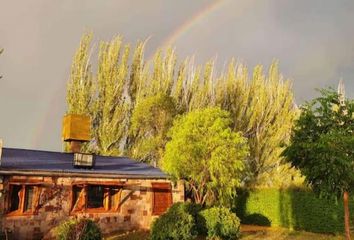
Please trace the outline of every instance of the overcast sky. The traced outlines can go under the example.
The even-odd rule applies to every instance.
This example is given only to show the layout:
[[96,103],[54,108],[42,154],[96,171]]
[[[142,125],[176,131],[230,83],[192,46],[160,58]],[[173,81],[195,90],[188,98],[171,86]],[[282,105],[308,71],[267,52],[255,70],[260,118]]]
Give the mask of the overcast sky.
[[280,70],[286,78],[292,79],[297,103],[300,104],[316,95],[315,87],[336,86],[340,78],[344,80],[348,96],[354,97],[354,1],[350,0],[242,0],[222,0],[217,2],[208,0],[99,0],[95,1],[73,0],[50,1],[46,0],[16,1],[1,1],[0,28],[0,48],[6,49],[0,57],[0,74],[4,76],[0,81],[0,136],[4,141],[6,147],[29,148],[60,151],[62,147],[61,138],[61,119],[65,111],[65,87],[73,54],[78,45],[81,35],[87,30],[92,30],[94,34],[94,41],[107,40],[118,34],[123,35],[126,41],[133,42],[151,37],[146,48],[148,56],[172,37],[172,41],[180,58],[195,54],[196,62],[202,62],[215,57],[221,65],[234,56],[252,68],[259,63],[268,66],[274,58],[280,60]]

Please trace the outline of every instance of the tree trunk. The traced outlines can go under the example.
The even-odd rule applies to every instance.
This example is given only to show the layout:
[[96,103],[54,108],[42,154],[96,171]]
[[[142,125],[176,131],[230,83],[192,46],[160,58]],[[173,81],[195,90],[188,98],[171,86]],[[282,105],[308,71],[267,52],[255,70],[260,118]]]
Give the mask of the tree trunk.
[[344,215],[345,227],[346,239],[348,240],[352,239],[350,237],[350,228],[349,211],[349,206],[348,201],[349,195],[347,191],[346,190],[343,194],[344,208]]

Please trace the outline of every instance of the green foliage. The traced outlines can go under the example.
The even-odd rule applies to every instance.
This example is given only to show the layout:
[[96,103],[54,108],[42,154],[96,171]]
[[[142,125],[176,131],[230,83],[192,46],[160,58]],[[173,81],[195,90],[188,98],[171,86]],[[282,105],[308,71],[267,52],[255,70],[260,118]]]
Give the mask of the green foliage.
[[194,239],[197,235],[195,224],[193,217],[189,212],[189,205],[182,203],[177,203],[170,207],[168,211],[153,222],[151,229],[151,240],[189,240]]
[[213,207],[202,211],[201,214],[204,217],[207,229],[208,239],[223,240],[229,240],[238,239],[240,230],[240,222],[236,215],[227,208],[223,207]]
[[207,234],[207,230],[205,220],[205,218],[200,214],[203,209],[203,207],[201,204],[189,203],[184,203],[186,210],[189,214],[191,214],[194,220],[195,224],[194,228],[192,230],[193,232],[197,232],[199,236],[206,236]]
[[[298,230],[302,230],[311,232],[326,233],[342,233],[344,228],[343,217],[343,205],[342,201],[336,202],[332,200],[317,198],[313,192],[307,189],[298,189],[298,188],[283,190],[269,189],[248,190],[239,191],[236,200],[235,211],[243,224],[266,225],[267,221],[271,223],[271,226],[278,226]],[[354,200],[350,201],[350,207],[354,209]],[[354,213],[351,213],[351,219],[354,219]],[[255,217],[257,215],[260,217]]]
[[70,233],[74,227],[77,222],[78,221],[74,219],[70,219],[70,220],[65,221],[60,224],[55,230],[55,233],[58,240],[69,240]]
[[167,141],[167,133],[171,126],[172,126],[173,120],[176,114],[176,107],[172,98],[165,94],[159,93],[159,94],[140,100],[136,105],[131,118],[131,125],[130,132],[131,140],[134,139],[130,152],[130,155],[139,160],[146,162],[156,162],[161,159],[163,154],[165,145]]
[[92,103],[93,85],[93,74],[91,69],[90,58],[90,46],[93,34],[89,33],[82,36],[79,47],[74,56],[71,68],[70,76],[67,87],[67,95],[66,99],[68,108],[66,113],[81,114],[85,114],[89,112],[91,101]]
[[[152,103],[161,108],[153,110],[158,114],[164,113],[175,118],[176,114],[184,114],[194,110],[217,106],[229,112],[232,122],[230,126],[236,132],[241,131],[248,140],[250,154],[247,159],[243,178],[248,185],[281,186],[287,186],[295,180],[301,183],[300,174],[288,164],[282,163],[279,154],[283,149],[284,143],[288,142],[292,125],[296,115],[290,81],[284,80],[279,72],[277,62],[272,63],[266,76],[261,65],[255,67],[251,75],[246,66],[231,60],[227,71],[216,74],[214,61],[209,61],[202,65],[195,65],[192,58],[178,60],[175,51],[170,48],[166,51],[158,50],[151,61],[145,62],[144,57],[145,42],[138,42],[134,49],[130,44],[123,45],[120,37],[114,39],[110,42],[101,43],[97,68],[97,73],[93,74],[90,67],[90,59],[89,48],[91,35],[84,35],[72,65],[72,72],[68,86],[67,94],[68,112],[89,114],[93,120],[93,139],[88,150],[105,155],[118,155],[127,154],[147,162],[159,162],[168,139],[165,135],[166,129],[171,126],[169,118],[156,130],[152,131],[156,126],[149,120],[145,123],[137,121],[133,117],[139,119],[145,111],[144,106]],[[170,97],[174,104],[174,110],[170,112],[165,109],[169,104],[158,104],[158,96]]]
[[123,46],[121,37],[116,37],[110,42],[101,42],[100,46],[98,67],[96,92],[97,96],[94,101],[92,114],[94,134],[98,153],[104,155],[118,155],[120,152],[119,145],[124,137],[126,129],[125,127],[127,119],[126,119],[129,109],[128,105],[123,97],[125,83],[129,67],[128,62],[130,50],[130,46],[128,45]]
[[246,181],[248,185],[255,186],[283,186],[291,183],[293,178],[297,179],[301,176],[287,165],[282,164],[280,155],[283,150],[282,145],[288,142],[290,132],[297,114],[294,104],[294,100],[290,81],[284,81],[282,76],[279,72],[277,62],[273,62],[269,69],[268,75],[263,74],[263,68],[260,64],[254,68],[252,77],[248,77],[248,71],[246,67],[242,65],[237,65],[231,62],[228,71],[222,76],[216,89],[216,100],[222,107],[230,112],[233,123],[233,128],[237,131],[241,131],[248,140],[250,148],[250,154],[246,166]]
[[306,176],[306,180],[310,183],[314,191],[321,196],[332,198],[341,196],[344,191],[350,191],[354,185],[354,172],[348,169],[353,169],[354,165],[354,100],[347,100],[340,104],[342,96],[332,90],[321,90],[322,96],[304,105],[301,109],[301,114],[295,125],[290,144],[284,152],[284,155],[291,164],[300,169],[302,173]]
[[247,140],[242,137],[241,133],[233,132],[230,127],[231,121],[229,113],[218,108],[205,108],[207,109],[193,111],[186,115],[181,117],[175,121],[169,133],[171,140],[166,146],[166,151],[162,163],[162,168],[173,177],[186,180],[193,191],[195,201],[200,204],[204,204],[208,198],[212,198],[222,203],[227,203],[229,199],[233,196],[235,187],[240,186],[241,173],[244,167],[244,161],[248,154]]
[[69,220],[64,222],[59,225],[56,231],[57,239],[60,240],[100,240],[102,239],[102,235],[101,231],[97,225],[91,220],[87,219],[83,219],[79,220]]

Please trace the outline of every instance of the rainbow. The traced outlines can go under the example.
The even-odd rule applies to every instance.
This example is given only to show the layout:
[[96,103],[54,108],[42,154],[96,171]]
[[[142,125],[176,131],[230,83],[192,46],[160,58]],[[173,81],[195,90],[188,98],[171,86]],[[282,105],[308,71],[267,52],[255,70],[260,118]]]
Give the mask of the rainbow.
[[221,8],[226,1],[224,0],[216,0],[209,4],[207,5],[190,18],[177,28],[166,38],[165,39],[160,46],[161,47],[163,48],[172,46],[176,41],[189,31],[197,24],[200,22],[211,13]]
[[[208,16],[213,12],[221,8],[228,0],[214,0],[213,2],[205,6],[195,14],[184,22],[178,27],[169,35],[164,39],[160,45],[161,48],[171,47],[175,42],[188,32],[196,25]],[[39,147],[39,141],[44,132],[46,122],[50,119],[50,113],[52,112],[53,106],[58,105],[60,101],[65,101],[65,99],[60,99],[61,91],[65,91],[65,87],[61,86],[59,91],[56,91],[48,105],[48,108],[44,115],[43,121],[40,122],[36,129],[34,129],[34,133],[31,139],[30,143],[31,147],[35,148]]]

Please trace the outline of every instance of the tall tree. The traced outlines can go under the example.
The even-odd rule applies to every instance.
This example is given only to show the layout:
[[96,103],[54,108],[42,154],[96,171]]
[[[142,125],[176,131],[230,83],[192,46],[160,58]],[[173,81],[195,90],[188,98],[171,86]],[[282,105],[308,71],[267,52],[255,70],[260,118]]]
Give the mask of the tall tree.
[[92,33],[88,33],[83,35],[81,39],[79,47],[76,52],[74,56],[71,68],[70,76],[67,87],[67,94],[66,98],[67,104],[67,113],[82,114],[89,114],[94,93],[93,84],[93,74],[91,68],[90,60],[91,54],[91,47]]
[[171,140],[167,144],[165,153],[162,162],[162,168],[174,177],[181,179],[185,179],[193,192],[194,200],[198,203],[204,204],[208,199],[213,199],[226,205],[235,192],[235,188],[240,185],[241,177],[241,173],[244,168],[244,161],[248,153],[247,140],[238,132],[233,132],[230,127],[232,123],[229,113],[218,108],[207,108],[193,111],[179,118],[175,121],[169,133]]
[[128,64],[130,49],[129,45],[123,45],[121,37],[116,37],[110,42],[101,42],[100,46],[97,79],[97,97],[95,100],[93,112],[93,124],[94,134],[99,154],[106,155],[119,155],[119,145],[125,134],[124,122],[128,111],[128,107],[124,97],[124,88],[128,75],[129,64]]
[[167,133],[170,128],[177,113],[175,103],[171,97],[160,92],[159,94],[143,99],[137,103],[132,115],[130,133],[132,139],[130,149],[130,155],[141,161],[152,163],[157,166],[158,162],[162,157],[167,139]]
[[[144,50],[145,42],[139,42],[129,55],[123,46],[113,47],[113,41],[100,48],[97,76],[94,80],[92,85],[88,84],[87,89],[92,88],[90,97],[84,94],[75,94],[82,86],[78,84],[68,86],[68,97],[73,100],[68,104],[68,109],[82,109],[81,112],[88,112],[92,117],[96,152],[103,154],[129,154],[143,161],[159,161],[160,154],[155,154],[165,148],[162,143],[166,143],[167,139],[164,134],[152,133],[152,127],[145,124],[134,124],[136,117],[143,107],[147,103],[156,96],[163,96],[173,99],[177,114],[182,114],[198,109],[217,106],[231,113],[233,131],[241,131],[248,140],[251,152],[246,163],[245,180],[252,185],[281,186],[294,182],[290,179],[299,177],[299,173],[288,164],[283,164],[280,154],[283,145],[288,141],[291,128],[297,112],[294,102],[290,81],[284,80],[278,70],[278,65],[275,61],[271,66],[268,75],[264,75],[262,66],[257,66],[253,71],[253,76],[249,76],[247,67],[232,60],[226,72],[216,73],[213,61],[209,61],[203,65],[195,65],[192,57],[179,62],[174,50],[170,48],[166,51],[158,50],[151,61],[144,62]],[[73,63],[73,69],[81,69],[76,66],[87,66],[87,58],[83,57]],[[156,103],[155,111],[159,114],[165,111],[165,105]],[[148,149],[155,149],[155,153],[147,154]],[[87,52],[85,56],[89,56],[88,48],[82,48]],[[158,142],[156,136],[163,137]],[[147,134],[155,138],[146,138]],[[151,146],[159,146],[157,149]],[[81,102],[86,104],[77,104]]]
[[319,196],[330,198],[343,196],[345,213],[345,228],[347,239],[350,239],[349,222],[348,193],[353,190],[354,184],[354,174],[353,170],[354,164],[354,101],[345,99],[343,91],[338,93],[330,89],[321,90],[321,97],[317,98],[301,107],[301,114],[295,125],[290,144],[283,153],[287,160],[294,166],[300,169],[313,189]]
[[131,113],[133,108],[138,86],[143,79],[144,68],[142,61],[144,44],[140,42],[136,47],[133,54],[132,63],[129,62],[130,58],[130,44],[123,45],[121,37],[117,37],[108,42],[101,42],[99,50],[99,55],[97,72],[96,77],[91,70],[90,58],[91,54],[90,47],[92,34],[85,34],[82,38],[78,49],[74,57],[67,89],[67,113],[85,114],[90,116],[92,120],[92,135],[93,141],[87,146],[84,149],[104,155],[118,155],[123,153],[126,140],[128,135]]
[[264,185],[267,186],[277,186],[290,183],[293,176],[300,178],[299,173],[288,165],[282,163],[282,158],[280,155],[284,148],[282,147],[289,139],[292,126],[297,114],[297,110],[295,105],[290,80],[284,80],[278,69],[278,62],[273,62],[269,69],[268,76],[264,75],[262,66],[255,66],[252,78],[249,80],[247,68],[243,65],[236,65],[231,61],[227,72],[219,81],[216,89],[217,101],[224,109],[230,111],[233,121],[233,128],[237,131],[242,131],[245,137],[249,139],[250,153],[246,167],[246,179],[249,185],[254,186]]

